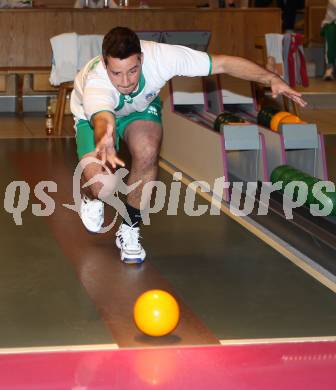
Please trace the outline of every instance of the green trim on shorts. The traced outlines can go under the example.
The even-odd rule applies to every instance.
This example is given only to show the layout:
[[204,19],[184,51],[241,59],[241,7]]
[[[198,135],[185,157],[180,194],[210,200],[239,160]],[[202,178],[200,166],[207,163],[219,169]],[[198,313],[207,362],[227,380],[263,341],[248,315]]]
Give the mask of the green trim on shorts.
[[[144,111],[140,112],[134,112],[126,116],[116,117],[116,149],[119,150],[120,139],[124,137],[125,130],[128,125],[135,121],[140,120],[146,120],[155,122],[161,124],[161,100],[159,96],[154,99]],[[94,130],[89,121],[81,119],[76,123],[76,132],[77,154],[80,160],[85,154],[93,152],[96,148],[94,136]]]
[[156,122],[161,124],[161,100],[159,96],[154,99],[144,111],[140,112],[135,111],[126,116],[116,117],[117,138],[116,143],[116,148],[119,149],[120,138],[123,138],[126,127],[133,122],[137,120],[146,120]]
[[80,159],[86,154],[91,152],[95,150],[95,144],[93,127],[91,126],[89,121],[81,119],[75,124],[76,130],[76,134],[77,154],[79,159]]
[[209,77],[212,73],[213,65],[213,61],[211,56],[209,56],[211,55],[207,53],[209,58],[210,63],[209,66],[209,75],[208,73]]

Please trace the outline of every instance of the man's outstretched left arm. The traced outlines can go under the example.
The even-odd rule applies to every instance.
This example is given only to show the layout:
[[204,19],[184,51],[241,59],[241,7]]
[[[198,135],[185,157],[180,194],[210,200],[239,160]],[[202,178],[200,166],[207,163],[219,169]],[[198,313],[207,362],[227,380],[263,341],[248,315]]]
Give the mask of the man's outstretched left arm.
[[283,95],[291,99],[302,107],[305,107],[307,104],[302,97],[302,94],[289,87],[278,75],[265,69],[253,62],[243,58],[239,57],[223,55],[212,55],[212,74],[216,74],[225,73],[234,77],[235,77],[250,81],[255,81],[271,88],[273,98],[275,98],[279,95]]

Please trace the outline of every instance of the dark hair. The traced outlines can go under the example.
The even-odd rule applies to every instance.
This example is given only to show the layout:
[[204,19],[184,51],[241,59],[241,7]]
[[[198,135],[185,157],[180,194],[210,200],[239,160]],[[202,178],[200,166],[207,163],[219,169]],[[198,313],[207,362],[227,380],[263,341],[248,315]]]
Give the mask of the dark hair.
[[107,57],[119,58],[120,59],[125,59],[134,54],[141,54],[141,50],[140,41],[136,33],[130,29],[126,27],[115,27],[106,34],[103,40],[102,49],[102,54],[106,65],[107,63]]

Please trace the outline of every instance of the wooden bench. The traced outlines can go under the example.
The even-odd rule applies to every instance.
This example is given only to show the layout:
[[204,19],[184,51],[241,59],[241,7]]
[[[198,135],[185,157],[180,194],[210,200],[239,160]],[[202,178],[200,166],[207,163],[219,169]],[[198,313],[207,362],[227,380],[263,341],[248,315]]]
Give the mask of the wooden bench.
[[[4,76],[15,75],[16,79],[16,103],[15,112],[19,115],[23,115],[23,91],[24,75],[30,75],[37,76],[43,74],[50,74],[51,67],[43,66],[36,66],[32,67],[0,67],[0,76]],[[57,135],[61,135],[66,103],[66,97],[67,93],[73,89],[73,82],[66,82],[68,83],[63,83],[59,86],[56,106],[54,118],[54,129]],[[51,86],[48,89],[48,91],[55,89]]]
[[25,75],[33,75],[42,73],[47,71],[50,72],[51,68],[44,66],[35,66],[33,67],[0,67],[0,75],[3,76],[15,75],[16,81],[16,111],[19,115],[23,115],[23,84]]

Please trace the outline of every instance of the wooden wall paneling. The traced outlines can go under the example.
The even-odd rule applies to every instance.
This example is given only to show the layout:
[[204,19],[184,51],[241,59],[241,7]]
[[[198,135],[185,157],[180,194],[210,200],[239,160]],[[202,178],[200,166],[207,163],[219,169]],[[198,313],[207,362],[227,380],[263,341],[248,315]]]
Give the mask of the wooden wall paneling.
[[1,75],[0,73],[0,92],[5,92],[7,88],[7,76],[5,75]]
[[105,34],[108,30],[107,24],[112,25],[116,15],[109,13],[112,11],[104,11],[88,10],[84,9],[80,10],[73,11],[72,16],[72,27],[73,31],[79,34]]
[[[128,22],[134,18],[131,10],[92,10],[84,9],[82,10],[77,10],[73,11],[72,16],[72,27],[75,32],[79,34],[105,34],[112,28],[118,26],[127,26],[131,27],[132,23]],[[139,17],[139,13],[137,16]]]
[[55,35],[65,32],[72,32],[71,12],[54,11],[42,12],[35,10],[31,10],[17,11],[0,12],[0,26],[1,36],[5,36],[7,39],[1,39],[0,52],[0,66],[49,66],[51,63],[51,55],[50,38]]
[[[198,12],[191,10],[176,10],[169,12],[164,12],[158,9],[146,9],[142,10],[132,9],[120,9],[108,11],[79,10],[73,13],[73,26],[75,31],[81,34],[86,33],[93,33],[104,34],[114,27],[119,26],[126,26],[138,31],[145,30],[163,30],[168,29],[172,30],[177,29],[199,29],[203,28],[204,23],[202,23],[204,16],[196,14],[201,17],[197,19],[193,12]],[[211,28],[210,23],[206,23],[207,28]]]
[[328,4],[328,0],[306,0],[305,3],[305,5],[306,7],[319,5],[320,6],[326,6]]
[[31,12],[22,13],[17,16],[18,20],[18,23],[24,23],[25,27],[25,46],[22,51],[23,57],[20,61],[21,65],[33,66],[37,66],[40,64],[47,65],[51,65],[51,50],[49,40],[52,35],[53,24],[58,22],[57,21],[59,14],[53,13],[45,13],[33,11]]
[[268,9],[264,9],[262,13],[256,8],[254,11],[253,18],[250,13],[246,12],[242,14],[242,24],[244,27],[244,45],[242,44],[244,56],[259,63],[263,65],[264,61],[261,51],[255,49],[255,41],[257,37],[264,37],[266,33],[282,33],[281,20],[281,10],[278,8]]
[[219,49],[223,48],[223,52],[226,54],[233,53],[238,56],[243,56],[246,54],[245,51],[246,44],[244,30],[246,26],[243,25],[244,18],[243,13],[237,11],[235,12],[223,12],[224,19],[222,19],[220,13],[218,16],[218,21],[216,24],[216,35],[214,38],[214,44],[220,44]]
[[15,47],[16,29],[15,19],[12,16],[10,12],[0,12],[0,32],[1,30],[0,37],[1,35],[0,44],[0,66],[7,66],[16,61],[17,56]]
[[59,8],[57,9],[64,8],[73,8],[75,1],[76,0],[34,0],[34,7],[37,8]]
[[[209,0],[167,0],[147,0],[149,5],[149,6],[156,7],[194,7],[198,6],[203,5],[206,3],[209,3]],[[135,0],[135,4],[138,2]]]
[[254,60],[258,60],[258,53],[254,48],[255,37],[259,35],[263,36],[267,32],[280,32],[280,11],[276,9],[257,9],[235,10],[214,9],[210,10],[174,9],[127,9],[105,10],[72,10],[41,9],[37,10],[0,10],[0,34],[7,39],[0,39],[0,66],[50,66],[51,58],[50,38],[55,35],[66,32],[76,32],[80,34],[104,34],[114,27],[120,25],[127,26],[136,30],[181,30],[204,29],[212,32],[212,36],[209,49],[211,52],[245,56]]
[[[167,8],[186,7],[196,7],[202,5],[206,3],[211,3],[218,4],[218,0],[147,0],[148,5],[151,7],[163,7]],[[64,7],[73,7],[75,0],[35,0],[34,5],[36,7],[61,8]],[[141,0],[130,0],[128,4],[132,7],[138,7]],[[114,1],[118,4],[118,0]]]
[[320,34],[321,24],[325,16],[326,11],[326,7],[322,6],[313,6],[307,8],[306,11],[307,13],[305,31],[305,40],[307,44],[314,43],[318,43],[323,44],[323,39]]
[[29,21],[26,25],[26,35],[30,38],[27,42],[26,47],[26,54],[28,57],[30,53],[34,53],[34,56],[29,58],[29,66],[36,66],[40,65],[47,66],[51,66],[52,54],[50,40],[53,36],[67,32],[72,32],[72,13],[67,11],[60,11],[38,12],[31,11],[27,17]]

